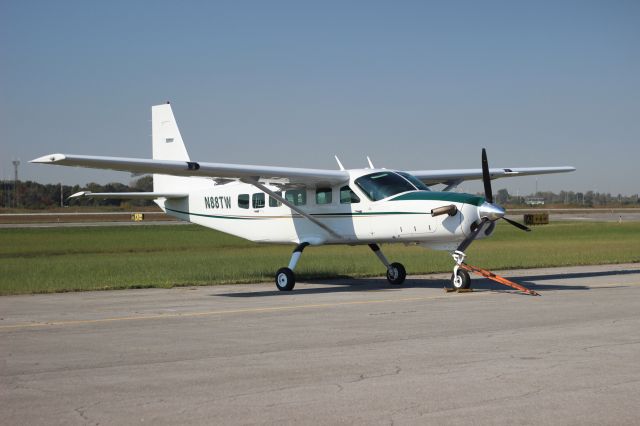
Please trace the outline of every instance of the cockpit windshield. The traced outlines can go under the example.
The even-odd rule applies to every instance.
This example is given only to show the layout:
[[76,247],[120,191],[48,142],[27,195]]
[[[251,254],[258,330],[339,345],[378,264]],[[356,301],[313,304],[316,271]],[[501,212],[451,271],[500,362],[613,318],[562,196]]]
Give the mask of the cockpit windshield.
[[408,173],[404,172],[395,172],[398,174],[408,180],[419,190],[431,191],[430,190],[422,181],[421,181],[416,177]]
[[358,186],[372,201],[378,201],[403,192],[419,190],[428,190],[428,188],[414,177],[405,173],[399,173],[388,171],[384,171],[359,177],[354,181]]

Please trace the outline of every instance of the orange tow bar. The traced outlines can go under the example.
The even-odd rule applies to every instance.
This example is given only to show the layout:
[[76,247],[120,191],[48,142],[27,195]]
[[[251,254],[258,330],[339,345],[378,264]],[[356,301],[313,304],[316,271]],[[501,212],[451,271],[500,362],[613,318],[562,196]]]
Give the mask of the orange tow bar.
[[499,276],[495,274],[490,271],[466,264],[467,263],[462,262],[459,266],[464,269],[468,271],[492,280],[499,283],[504,285],[521,291],[527,294],[534,296],[540,296],[540,294],[536,292],[518,284],[508,280],[506,278]]

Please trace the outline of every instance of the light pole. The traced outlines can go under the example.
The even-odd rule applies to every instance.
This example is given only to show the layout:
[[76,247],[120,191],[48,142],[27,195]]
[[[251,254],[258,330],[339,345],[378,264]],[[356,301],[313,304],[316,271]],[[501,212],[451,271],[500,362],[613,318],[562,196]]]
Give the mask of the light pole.
[[18,159],[13,159],[12,163],[14,167],[14,199],[15,199],[14,203],[14,207],[18,207],[18,167],[20,164],[20,160]]

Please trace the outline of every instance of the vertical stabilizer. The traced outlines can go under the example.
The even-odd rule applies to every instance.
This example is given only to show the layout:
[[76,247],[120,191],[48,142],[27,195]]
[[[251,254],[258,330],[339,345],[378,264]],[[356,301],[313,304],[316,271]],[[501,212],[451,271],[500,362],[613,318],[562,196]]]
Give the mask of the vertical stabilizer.
[[[189,161],[190,159],[180,133],[170,103],[160,105],[152,106],[152,158],[156,160],[164,160]],[[160,192],[184,191],[189,186],[190,178],[154,174],[153,178],[154,192]]]
[[173,114],[170,103],[160,105],[152,106],[152,129],[153,151],[153,159],[162,160],[183,160],[188,161],[190,160]]

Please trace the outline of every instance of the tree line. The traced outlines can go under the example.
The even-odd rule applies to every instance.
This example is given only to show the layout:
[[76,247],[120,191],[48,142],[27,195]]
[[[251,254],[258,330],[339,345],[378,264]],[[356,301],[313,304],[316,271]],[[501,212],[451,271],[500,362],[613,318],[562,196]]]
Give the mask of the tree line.
[[[92,183],[82,186],[78,185],[42,184],[31,181],[18,181],[14,188],[14,180],[0,181],[0,208],[48,209],[54,207],[60,207],[62,194],[62,203],[66,206],[110,206],[115,207],[126,206],[142,206],[153,205],[152,200],[128,200],[84,198],[66,199],[71,195],[80,191],[103,192],[125,192],[152,191],[153,185],[152,176],[143,176],[131,182],[127,185],[120,183],[109,183],[104,185]],[[496,203],[503,205],[526,205],[533,200],[542,200],[545,205],[563,205],[569,207],[620,207],[640,206],[638,194],[629,196],[620,194],[616,195],[591,191],[584,192],[564,191],[557,193],[547,191],[523,196],[510,194],[506,189],[500,189],[496,194]]]
[[152,176],[143,176],[131,182],[127,185],[120,183],[110,183],[103,185],[96,183],[89,183],[83,186],[78,185],[44,184],[31,181],[18,181],[16,186],[13,180],[0,181],[0,208],[46,209],[61,206],[61,201],[64,206],[109,206],[118,207],[124,204],[131,206],[140,206],[153,205],[152,200],[130,200],[82,198],[67,199],[71,195],[80,191],[103,192],[132,192],[153,191]]
[[497,203],[503,205],[507,204],[514,205],[525,205],[529,204],[533,201],[543,201],[544,205],[563,205],[569,207],[636,207],[640,206],[640,200],[638,194],[632,195],[624,195],[620,194],[614,195],[610,193],[603,193],[592,191],[583,192],[563,191],[556,193],[549,191],[540,191],[534,194],[526,195],[522,196],[509,194],[506,189],[500,189],[497,193],[495,198]]

